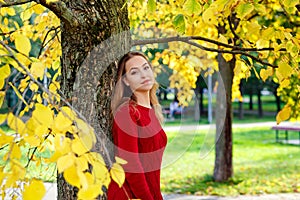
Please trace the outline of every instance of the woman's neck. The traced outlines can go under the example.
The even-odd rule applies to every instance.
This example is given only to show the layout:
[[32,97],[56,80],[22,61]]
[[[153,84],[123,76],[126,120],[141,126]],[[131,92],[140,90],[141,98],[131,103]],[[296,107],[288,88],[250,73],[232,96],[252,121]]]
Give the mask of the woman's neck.
[[143,93],[139,92],[135,93],[137,104],[145,107],[151,108],[150,98],[149,91]]

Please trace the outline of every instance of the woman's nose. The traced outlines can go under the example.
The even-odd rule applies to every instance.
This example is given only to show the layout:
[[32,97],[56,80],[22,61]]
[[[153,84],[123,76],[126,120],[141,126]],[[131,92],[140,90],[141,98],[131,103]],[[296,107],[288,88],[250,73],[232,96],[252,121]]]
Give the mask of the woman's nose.
[[146,72],[142,70],[140,72],[141,77],[145,77],[146,76]]

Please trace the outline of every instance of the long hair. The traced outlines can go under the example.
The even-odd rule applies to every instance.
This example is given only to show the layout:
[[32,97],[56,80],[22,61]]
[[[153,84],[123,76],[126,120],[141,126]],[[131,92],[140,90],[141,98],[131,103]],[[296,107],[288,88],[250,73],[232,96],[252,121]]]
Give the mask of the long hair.
[[[126,70],[125,66],[127,61],[135,56],[140,56],[144,58],[152,68],[151,64],[145,55],[139,52],[129,52],[123,56],[118,63],[117,78],[113,96],[112,97],[111,105],[112,113],[114,114],[117,110],[119,106],[130,101],[134,102],[135,104],[137,103],[135,95],[134,95],[129,86],[125,85],[125,84],[122,80],[122,79],[126,72]],[[150,102],[155,112],[157,119],[161,122],[159,123],[163,123],[163,118],[161,106],[159,103],[156,93],[156,91],[158,88],[158,84],[155,80],[155,82],[149,93],[150,97]]]

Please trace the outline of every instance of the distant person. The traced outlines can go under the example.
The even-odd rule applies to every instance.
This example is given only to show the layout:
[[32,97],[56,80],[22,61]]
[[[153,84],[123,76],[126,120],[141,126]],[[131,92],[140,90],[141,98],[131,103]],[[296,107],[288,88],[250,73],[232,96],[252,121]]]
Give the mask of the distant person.
[[179,112],[181,115],[182,111],[182,107],[180,106],[179,105],[179,101],[176,95],[174,99],[172,102],[171,102],[169,107],[170,109],[170,119],[174,119],[174,116],[176,112]]

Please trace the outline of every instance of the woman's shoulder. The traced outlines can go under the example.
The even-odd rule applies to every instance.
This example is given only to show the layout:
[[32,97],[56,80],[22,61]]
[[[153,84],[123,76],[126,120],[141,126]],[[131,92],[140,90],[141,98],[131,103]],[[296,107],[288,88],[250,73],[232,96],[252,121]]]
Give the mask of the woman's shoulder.
[[128,116],[134,117],[136,118],[139,114],[138,110],[134,102],[128,101],[123,103],[117,108],[115,115],[122,115],[123,117]]

